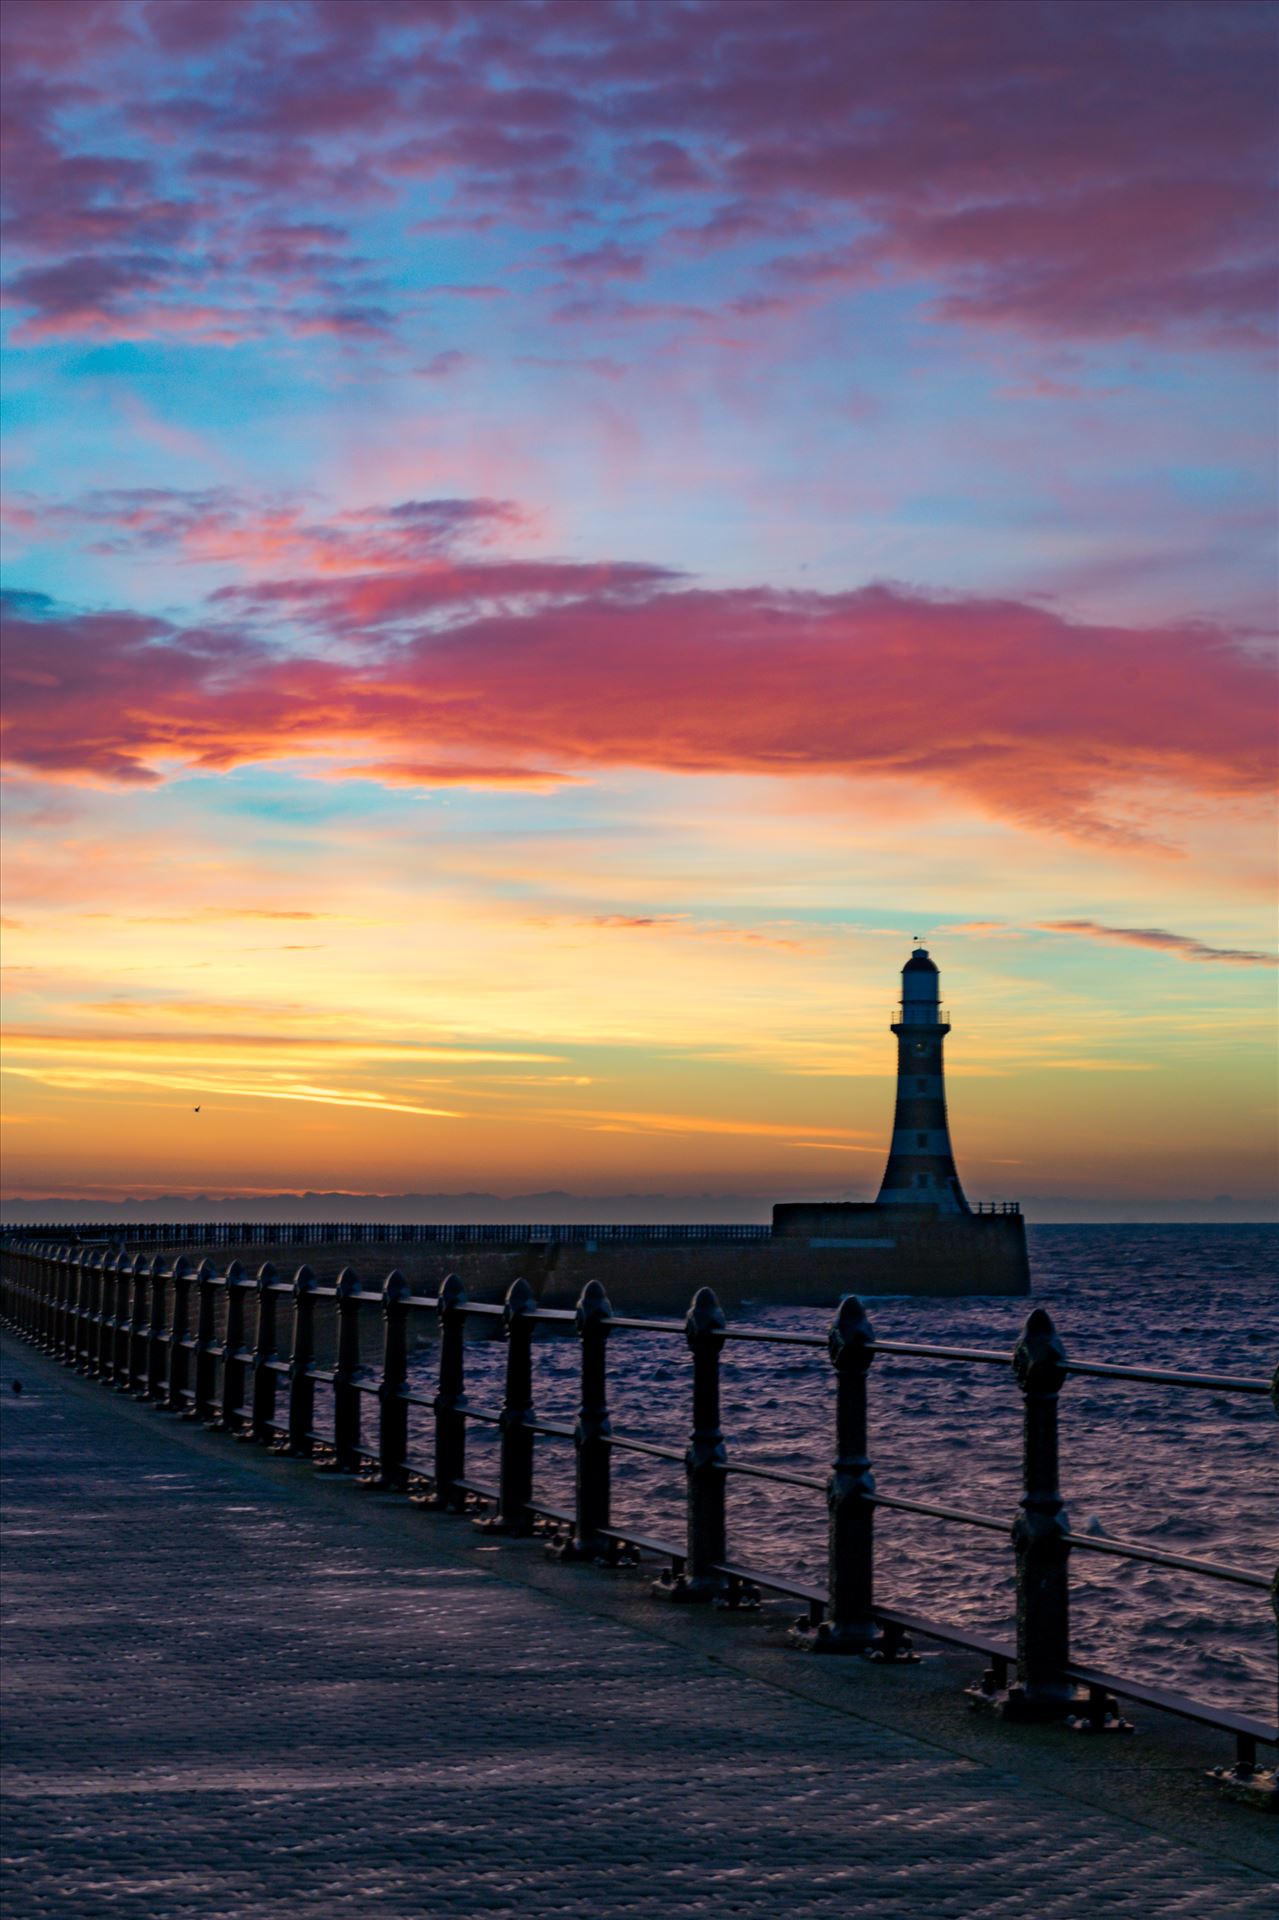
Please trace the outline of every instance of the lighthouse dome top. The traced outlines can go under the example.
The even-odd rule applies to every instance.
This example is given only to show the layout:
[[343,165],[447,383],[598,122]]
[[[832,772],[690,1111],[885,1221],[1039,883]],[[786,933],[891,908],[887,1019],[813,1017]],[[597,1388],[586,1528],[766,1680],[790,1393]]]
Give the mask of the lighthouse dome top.
[[912,952],[911,957],[903,968],[903,974],[914,974],[925,973],[934,975],[938,974],[938,969],[925,948],[919,947]]

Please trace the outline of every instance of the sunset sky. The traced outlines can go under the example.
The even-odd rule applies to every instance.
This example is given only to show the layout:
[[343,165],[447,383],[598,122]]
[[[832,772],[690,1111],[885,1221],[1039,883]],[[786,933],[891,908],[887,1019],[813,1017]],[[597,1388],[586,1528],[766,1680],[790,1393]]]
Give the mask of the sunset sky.
[[1275,10],[1257,0],[1014,0],[5,0],[5,1194],[11,1197],[451,1190],[874,1197],[890,1129],[897,974],[918,935],[943,969],[953,1143],[971,1198],[1023,1197],[1032,1216],[1269,1218],[1275,1175]]

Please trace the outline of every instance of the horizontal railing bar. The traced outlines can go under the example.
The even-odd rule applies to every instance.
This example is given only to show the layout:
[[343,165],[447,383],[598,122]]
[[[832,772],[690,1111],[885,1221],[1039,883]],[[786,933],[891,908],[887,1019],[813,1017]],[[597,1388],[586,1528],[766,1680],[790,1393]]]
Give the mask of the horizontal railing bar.
[[499,1490],[467,1479],[463,1478],[455,1480],[452,1485],[457,1489],[496,1504],[500,1501]]
[[501,1304],[464,1301],[458,1309],[470,1316],[480,1317],[501,1318],[504,1313],[504,1308]]
[[571,1440],[576,1439],[574,1427],[559,1423],[534,1420],[525,1420],[524,1425],[526,1429],[535,1433]]
[[572,1527],[576,1525],[576,1517],[574,1513],[566,1509],[544,1503],[530,1501],[525,1503],[525,1510],[540,1518],[545,1518]]
[[749,1582],[764,1589],[826,1608],[830,1605],[826,1590],[787,1577],[735,1563],[713,1563],[712,1570],[735,1580]]
[[1130,1367],[1119,1364],[1068,1360],[1063,1365],[1067,1373],[1118,1379],[1141,1383],[1166,1384],[1189,1388],[1267,1396],[1271,1393],[1271,1382],[1246,1377],[1205,1375],[1169,1370]]
[[997,1532],[1008,1536],[1011,1522],[966,1510],[947,1507],[896,1496],[874,1494],[867,1496],[870,1504]]
[[1103,1537],[1070,1533],[1063,1536],[1072,1546],[1087,1551],[1168,1567],[1263,1591],[1269,1591],[1270,1581],[1263,1575],[1251,1573],[1245,1570],[1167,1553],[1132,1542]]
[[1066,1669],[1067,1676],[1078,1684],[1106,1690],[1124,1699],[1135,1701],[1198,1723],[1215,1727],[1269,1745],[1279,1744],[1279,1727],[1227,1708],[1206,1705],[1171,1690],[1147,1685],[1099,1670],[1072,1664]]
[[982,1634],[974,1633],[894,1608],[874,1605],[870,1611],[876,1621],[937,1642],[980,1653],[989,1658],[1005,1661],[1010,1666],[1016,1665],[1016,1648],[1011,1644]]
[[652,1319],[630,1316],[611,1315],[605,1323],[610,1329],[617,1328],[637,1330],[646,1332],[684,1335],[686,1326],[683,1321]]
[[825,1493],[828,1484],[823,1480],[789,1471],[728,1459],[719,1469],[725,1473],[741,1475],[745,1477],[773,1481]]
[[624,1545],[630,1545],[658,1556],[668,1558],[680,1568],[685,1564],[687,1557],[687,1547],[682,1545],[674,1545],[628,1529],[610,1526],[597,1528],[600,1537]]
[[805,1347],[825,1351],[828,1347],[827,1335],[742,1328],[730,1324],[725,1330],[725,1337],[730,1340]]
[[500,1425],[502,1417],[501,1412],[488,1409],[466,1406],[453,1409],[467,1420],[473,1420],[483,1424]]
[[601,1436],[601,1443],[610,1447],[643,1454],[682,1464],[685,1458],[684,1451],[662,1446],[658,1444],[614,1433],[606,1436]]
[[875,1340],[867,1344],[867,1351],[874,1354],[927,1357],[949,1361],[959,1361],[1012,1367],[1012,1354],[984,1350],[942,1346],[922,1343]]

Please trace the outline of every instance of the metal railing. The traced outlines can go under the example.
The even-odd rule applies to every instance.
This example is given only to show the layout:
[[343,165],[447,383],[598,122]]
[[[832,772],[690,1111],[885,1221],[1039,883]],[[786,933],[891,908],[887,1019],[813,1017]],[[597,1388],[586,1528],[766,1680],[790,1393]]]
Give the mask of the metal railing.
[[768,1224],[607,1224],[412,1223],[228,1222],[207,1223],[133,1223],[47,1224],[0,1229],[0,1240],[6,1243],[80,1243],[88,1241],[144,1247],[207,1249],[247,1247],[350,1245],[486,1245],[512,1247],[555,1243],[564,1245],[722,1243],[760,1242],[770,1239],[773,1229]]
[[[1274,1807],[1276,1773],[1258,1769],[1257,1746],[1279,1741],[1279,1730],[1259,1719],[1074,1661],[1069,1644],[1069,1559],[1074,1550],[1111,1556],[1271,1595],[1279,1617],[1279,1577],[1071,1529],[1058,1483],[1058,1395],[1071,1375],[1274,1399],[1279,1412],[1279,1381],[1069,1359],[1046,1309],[1032,1310],[1013,1353],[877,1338],[858,1298],[843,1300],[828,1335],[730,1325],[711,1290],[699,1288],[683,1321],[615,1314],[598,1280],[587,1283],[576,1310],[539,1308],[527,1280],[516,1280],[502,1305],[469,1301],[456,1274],[433,1296],[417,1296],[398,1271],[369,1293],[349,1267],[324,1287],[305,1265],[286,1281],[267,1263],[252,1277],[234,1260],[227,1269],[93,1248],[26,1242],[6,1248],[0,1261],[0,1312],[12,1328],[69,1366],[161,1408],[398,1491],[441,1511],[487,1507],[486,1527],[518,1536],[542,1522],[559,1531],[561,1558],[619,1563],[646,1553],[666,1562],[651,1591],[669,1601],[755,1607],[761,1590],[803,1601],[807,1616],[790,1630],[792,1643],[816,1652],[911,1662],[913,1635],[981,1654],[988,1664],[967,1698],[1012,1720],[1059,1721],[1083,1730],[1128,1729],[1116,1701],[1132,1700],[1223,1730],[1235,1738],[1235,1765],[1215,1775],[1241,1796]],[[867,1444],[868,1378],[873,1361],[900,1357],[1010,1370],[1021,1397],[1024,1436],[1022,1497],[1013,1519],[877,1490]],[[1003,1534],[1012,1542],[1016,1592],[1016,1637],[1008,1643],[883,1604],[874,1591],[874,1524],[880,1508]],[[827,1478],[731,1459],[720,1422],[720,1356],[730,1341],[826,1350],[837,1384],[834,1462]],[[733,1475],[825,1495],[828,1512],[828,1579],[824,1588],[742,1562],[729,1551],[725,1490]],[[692,1432],[683,1451],[612,1427],[607,1398],[607,1341],[630,1331],[685,1340],[692,1359]],[[686,1538],[673,1544],[612,1522],[610,1465],[619,1451],[682,1466],[686,1497]],[[573,1425],[537,1417],[532,1342],[538,1324],[574,1331],[580,1342],[580,1397]],[[500,1409],[472,1405],[466,1392],[466,1321],[485,1320],[506,1339],[505,1389]],[[539,1438],[574,1447],[576,1496],[570,1510],[536,1498],[535,1458]],[[434,1394],[417,1392],[409,1379],[409,1319],[416,1311],[438,1321],[438,1376]],[[500,1465],[496,1487],[467,1477],[467,1429],[474,1422],[498,1429]],[[360,1320],[372,1308],[383,1316],[380,1368],[361,1363]],[[431,1414],[431,1456],[410,1451],[410,1408]],[[317,1312],[331,1315],[331,1367],[317,1361]],[[331,1434],[317,1428],[317,1391],[330,1394]],[[376,1403],[376,1434],[364,1437],[365,1401]],[[292,1317],[287,1354],[278,1321],[282,1304]]]

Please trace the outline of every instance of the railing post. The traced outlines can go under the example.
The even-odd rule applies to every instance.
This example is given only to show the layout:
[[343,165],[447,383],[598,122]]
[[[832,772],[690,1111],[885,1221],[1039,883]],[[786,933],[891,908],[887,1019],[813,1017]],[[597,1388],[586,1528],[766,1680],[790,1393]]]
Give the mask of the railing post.
[[48,1353],[58,1355],[61,1350],[64,1298],[62,1271],[58,1258],[58,1249],[52,1242],[42,1249],[46,1280],[46,1315],[45,1348]]
[[573,1535],[558,1549],[558,1557],[567,1560],[617,1558],[615,1545],[604,1538],[602,1531],[610,1526],[611,1478],[611,1426],[607,1403],[607,1341],[613,1312],[602,1284],[594,1278],[586,1283],[577,1305],[575,1326],[581,1342],[581,1371],[580,1402],[574,1430],[575,1460],[575,1523]]
[[92,1279],[93,1312],[91,1318],[89,1376],[95,1378],[106,1378],[109,1359],[110,1309],[112,1303],[110,1277],[108,1271],[108,1257],[100,1248],[90,1249],[88,1263]]
[[216,1293],[219,1277],[212,1261],[206,1258],[197,1269],[196,1280],[197,1305],[193,1403],[188,1415],[193,1419],[208,1421],[213,1418],[216,1383],[216,1356],[214,1352],[216,1324]]
[[126,1393],[131,1390],[130,1374],[132,1358],[133,1280],[134,1261],[128,1257],[124,1250],[120,1248],[115,1255],[115,1308],[112,1349],[111,1378],[116,1391]]
[[530,1533],[534,1520],[528,1509],[533,1493],[534,1434],[529,1424],[533,1411],[532,1372],[532,1339],[536,1298],[527,1280],[518,1277],[507,1292],[503,1314],[503,1328],[508,1345],[504,1397],[500,1420],[499,1502],[496,1514],[480,1523],[486,1530],[518,1535]]
[[682,1603],[705,1603],[729,1597],[729,1580],[716,1570],[726,1559],[726,1453],[720,1423],[720,1355],[725,1341],[726,1319],[713,1291],[705,1286],[696,1292],[685,1320],[685,1335],[693,1359],[693,1428],[685,1455],[687,1502],[687,1564],[685,1572],[663,1574],[652,1588],[654,1596]]
[[37,1349],[43,1349],[46,1343],[50,1306],[48,1248],[42,1244],[34,1251],[29,1263],[30,1315],[28,1326],[28,1338]]
[[31,1337],[34,1313],[35,1277],[38,1255],[34,1249],[27,1249],[22,1258],[18,1283],[15,1318],[18,1332],[25,1337]]
[[293,1337],[288,1374],[289,1386],[288,1430],[286,1449],[292,1455],[310,1456],[315,1448],[313,1436],[315,1383],[312,1371],[314,1363],[314,1317],[317,1282],[313,1271],[305,1264],[298,1268],[293,1281],[294,1321]]
[[95,1283],[95,1303],[92,1377],[105,1380],[110,1378],[114,1308],[114,1255],[108,1250],[92,1249],[90,1263]]
[[1024,1492],[1011,1534],[1016,1555],[1016,1594],[1018,1681],[1009,1688],[1002,1710],[1006,1718],[1052,1722],[1074,1714],[1083,1697],[1064,1674],[1069,1660],[1069,1521],[1059,1489],[1058,1440],[1058,1395],[1066,1378],[1064,1349],[1048,1311],[1039,1306],[1029,1315],[1013,1357],[1014,1373],[1024,1398]]
[[247,1437],[268,1444],[273,1440],[277,1389],[277,1373],[273,1363],[278,1359],[276,1271],[269,1262],[259,1267],[255,1282],[257,1293],[257,1321],[253,1363],[252,1418]]
[[57,1256],[63,1277],[64,1306],[62,1347],[60,1356],[65,1366],[74,1367],[78,1360],[80,1332],[80,1299],[79,1295],[80,1279],[79,1272],[73,1261],[73,1250],[68,1242],[59,1247]]
[[163,1404],[164,1410],[176,1414],[185,1414],[190,1378],[190,1298],[195,1276],[190,1263],[183,1255],[175,1260],[172,1276],[173,1292],[173,1312],[169,1351],[168,1389]]
[[40,1256],[42,1307],[40,1342],[41,1349],[50,1354],[57,1352],[58,1326],[60,1314],[59,1279],[55,1250],[51,1245],[41,1245]]
[[356,1383],[360,1370],[359,1322],[361,1287],[357,1273],[347,1266],[339,1275],[334,1292],[338,1325],[337,1356],[333,1379],[333,1435],[332,1454],[321,1463],[321,1471],[355,1472],[360,1464],[361,1418],[361,1393]]
[[76,1293],[76,1304],[74,1312],[75,1340],[73,1363],[78,1372],[86,1374],[91,1370],[92,1348],[92,1280],[85,1248],[76,1248],[70,1256],[74,1271],[73,1277]]
[[384,1326],[383,1370],[378,1389],[379,1415],[378,1473],[365,1484],[377,1489],[403,1489],[407,1480],[406,1462],[408,1447],[408,1403],[405,1397],[408,1369],[408,1302],[413,1292],[406,1278],[396,1269],[386,1277],[382,1291]]
[[95,1299],[93,1359],[89,1374],[95,1378],[108,1379],[110,1375],[111,1347],[114,1312],[114,1287],[113,1256],[96,1248],[91,1254],[90,1263],[95,1282]]
[[814,1652],[870,1656],[880,1648],[880,1634],[874,1614],[873,1548],[875,1483],[868,1451],[867,1412],[868,1373],[874,1357],[872,1327],[861,1300],[852,1295],[842,1299],[828,1338],[829,1355],[836,1375],[836,1455],[827,1487],[829,1617],[818,1624],[799,1623],[791,1630],[792,1643]]
[[452,1274],[445,1278],[438,1297],[439,1340],[438,1385],[433,1404],[435,1483],[430,1505],[460,1513],[465,1508],[466,1496],[459,1483],[465,1478],[466,1446],[465,1340],[466,1296],[460,1276]]
[[130,1320],[130,1340],[127,1378],[130,1391],[138,1398],[146,1398],[148,1393],[147,1355],[147,1296],[152,1263],[149,1257],[139,1253],[133,1260],[132,1305]]
[[24,1318],[31,1258],[30,1248],[23,1247],[7,1261],[6,1312],[15,1330],[21,1332],[25,1324]]
[[64,1290],[62,1269],[58,1257],[58,1248],[52,1243],[42,1249],[46,1278],[46,1321],[45,1344],[46,1351],[55,1356],[61,1352],[64,1311]]
[[165,1391],[168,1332],[165,1308],[165,1296],[169,1275],[163,1259],[157,1254],[151,1259],[151,1283],[150,1316],[147,1338],[146,1383],[147,1398],[158,1405],[164,1404]]
[[215,1424],[220,1431],[237,1432],[244,1426],[243,1410],[246,1391],[247,1363],[244,1355],[247,1292],[252,1285],[239,1261],[234,1259],[228,1266],[225,1277],[226,1297],[226,1313],[222,1373],[221,1412]]

